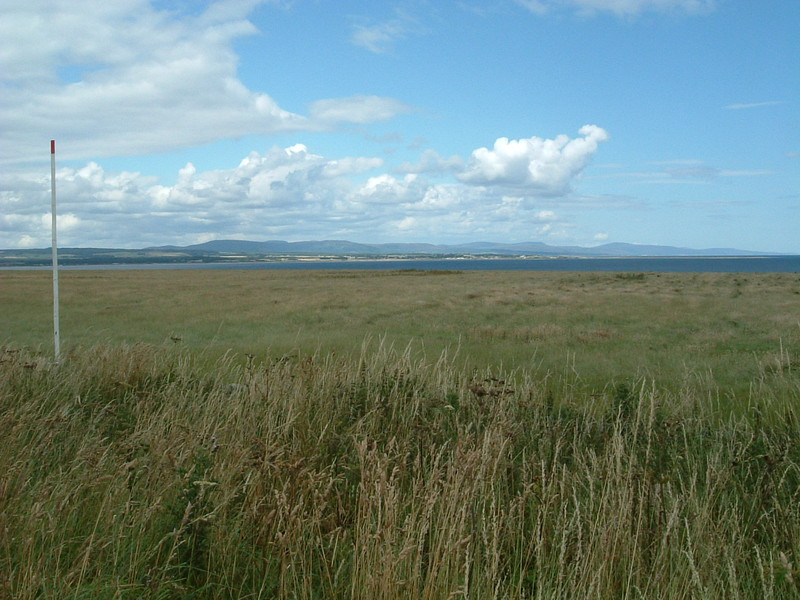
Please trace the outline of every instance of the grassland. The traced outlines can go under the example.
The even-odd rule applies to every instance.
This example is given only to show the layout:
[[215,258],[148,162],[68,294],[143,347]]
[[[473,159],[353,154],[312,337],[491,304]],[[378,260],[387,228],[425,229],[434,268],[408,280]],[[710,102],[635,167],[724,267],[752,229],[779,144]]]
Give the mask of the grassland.
[[343,272],[71,271],[62,273],[62,362],[51,363],[50,280],[45,272],[0,272],[0,598],[31,598],[800,598],[800,275]]
[[[726,390],[745,391],[754,376],[797,346],[800,335],[800,274],[681,274],[387,271],[69,271],[61,273],[61,335],[65,348],[121,343],[175,344],[215,358],[229,351],[262,358],[332,352],[357,356],[365,338],[383,339],[400,349],[412,344],[415,354],[435,361],[446,350],[464,368],[522,369],[596,388],[644,377],[674,388],[686,378],[707,379]],[[0,272],[0,343],[50,351],[52,344],[51,281],[44,272]]]

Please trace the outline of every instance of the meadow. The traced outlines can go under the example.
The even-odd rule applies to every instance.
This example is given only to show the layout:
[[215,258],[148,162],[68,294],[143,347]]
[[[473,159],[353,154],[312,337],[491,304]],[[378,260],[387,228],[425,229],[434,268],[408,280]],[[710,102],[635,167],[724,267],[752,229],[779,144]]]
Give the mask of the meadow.
[[[176,346],[213,359],[231,351],[260,361],[268,357],[335,353],[357,357],[366,338],[382,339],[402,351],[410,344],[415,356],[435,361],[445,351],[462,368],[533,371],[560,384],[588,386],[599,392],[605,385],[646,378],[674,389],[688,377],[743,394],[754,376],[775,363],[800,340],[800,274],[730,274],[584,273],[417,271],[133,271],[66,271],[61,273],[61,337],[64,348],[123,343]],[[52,353],[51,278],[47,272],[0,272],[0,343]]]
[[403,270],[383,272],[327,271],[65,271],[61,277],[62,361],[52,362],[51,281],[47,272],[0,271],[0,598],[60,598],[800,598],[800,274],[511,273]]

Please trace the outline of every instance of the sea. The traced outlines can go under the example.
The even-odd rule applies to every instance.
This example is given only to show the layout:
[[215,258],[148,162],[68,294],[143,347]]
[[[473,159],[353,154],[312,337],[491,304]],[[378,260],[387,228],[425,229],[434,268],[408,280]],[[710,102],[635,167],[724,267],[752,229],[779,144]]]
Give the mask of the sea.
[[[325,259],[246,262],[216,262],[80,265],[59,265],[59,271],[81,270],[187,270],[355,270],[488,271],[602,272],[747,273],[800,273],[800,255],[767,256],[699,257],[635,257],[581,258],[569,257],[547,258],[505,258],[369,259],[329,260]],[[37,267],[5,267],[0,270],[51,270],[49,266]]]

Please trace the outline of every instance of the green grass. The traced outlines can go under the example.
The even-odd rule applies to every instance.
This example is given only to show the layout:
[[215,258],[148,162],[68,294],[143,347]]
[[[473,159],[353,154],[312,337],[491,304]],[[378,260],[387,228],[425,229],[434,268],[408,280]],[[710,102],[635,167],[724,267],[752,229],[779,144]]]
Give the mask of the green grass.
[[[358,354],[364,338],[383,338],[401,348],[413,342],[415,353],[434,359],[447,349],[466,368],[500,367],[510,371],[518,368],[563,376],[567,370],[597,392],[607,385],[645,376],[675,390],[688,377],[697,380],[711,379],[724,392],[745,393],[750,380],[785,351],[795,355],[800,345],[800,277],[796,274],[671,274],[491,272],[351,271],[142,271],[66,271],[61,274],[61,338],[66,349],[106,342],[172,344],[171,337],[188,350],[215,358],[229,352],[254,355],[258,360],[274,356],[335,352],[351,356]],[[0,272],[0,343],[48,351],[52,344],[51,283],[47,272]]]
[[[0,429],[4,445],[0,467],[0,596],[11,598],[490,598],[797,598],[800,554],[800,380],[786,369],[756,382],[744,412],[736,417],[688,386],[676,395],[643,380],[593,396],[555,397],[539,377],[519,374],[513,385],[495,372],[465,374],[445,359],[429,364],[375,342],[354,359],[322,355],[240,364],[230,356],[209,367],[177,349],[119,345],[80,350],[58,365],[24,352],[5,351],[0,359]],[[773,393],[774,378],[781,380],[781,394]]]
[[62,280],[64,359],[54,365],[49,344],[49,279],[42,273],[0,272],[2,344],[0,358],[0,598],[28,599],[439,598],[800,598],[800,372],[798,365],[798,276],[445,273],[65,272]]

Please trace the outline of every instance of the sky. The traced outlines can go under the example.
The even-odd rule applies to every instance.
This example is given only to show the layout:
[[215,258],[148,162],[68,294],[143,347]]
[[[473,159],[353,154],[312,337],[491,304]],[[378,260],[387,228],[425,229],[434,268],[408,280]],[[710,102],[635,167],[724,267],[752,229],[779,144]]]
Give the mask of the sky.
[[58,246],[122,248],[194,244],[216,239],[458,243],[538,241],[553,245],[594,246],[611,242],[800,253],[800,3],[795,0],[157,0],[0,0],[0,248],[45,248],[51,245],[50,139],[56,140]]

